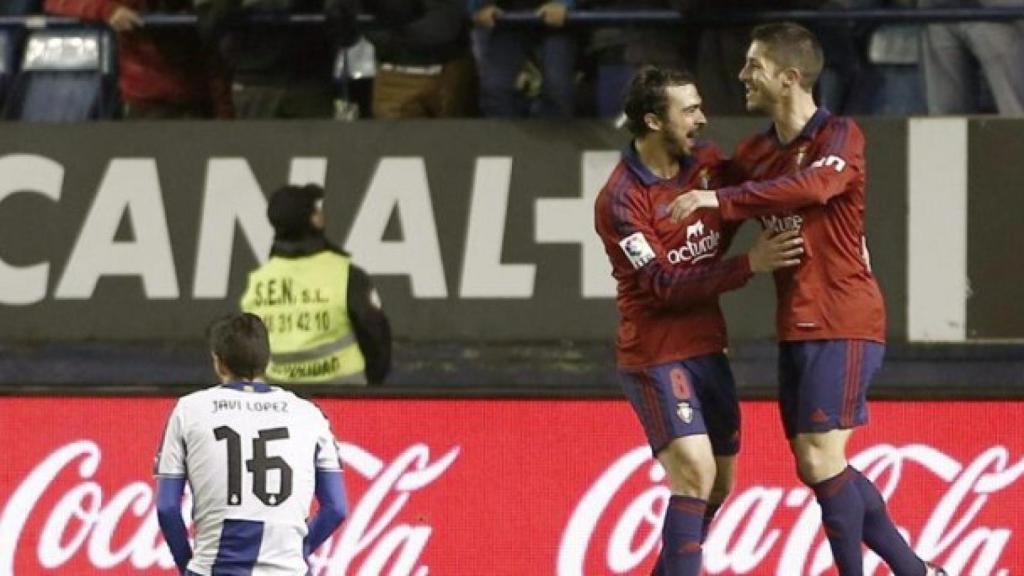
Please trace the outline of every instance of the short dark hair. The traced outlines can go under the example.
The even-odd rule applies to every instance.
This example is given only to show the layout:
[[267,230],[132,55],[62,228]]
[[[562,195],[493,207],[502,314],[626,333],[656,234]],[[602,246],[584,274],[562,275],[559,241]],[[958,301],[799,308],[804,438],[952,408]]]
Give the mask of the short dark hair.
[[624,110],[627,120],[626,125],[628,130],[635,136],[642,136],[651,131],[644,120],[646,114],[652,113],[660,117],[664,116],[668,103],[666,88],[673,86],[679,86],[695,84],[695,78],[686,70],[658,68],[650,65],[639,70],[632,79],[625,97]]
[[751,40],[762,43],[772,61],[783,68],[796,68],[801,74],[801,86],[810,92],[824,67],[824,56],[822,47],[815,34],[805,27],[792,22],[781,22],[760,25],[754,28],[751,34]]
[[264,374],[270,358],[270,349],[267,329],[259,317],[250,313],[240,313],[226,316],[215,321],[208,327],[207,336],[210,350],[233,375],[251,380]]

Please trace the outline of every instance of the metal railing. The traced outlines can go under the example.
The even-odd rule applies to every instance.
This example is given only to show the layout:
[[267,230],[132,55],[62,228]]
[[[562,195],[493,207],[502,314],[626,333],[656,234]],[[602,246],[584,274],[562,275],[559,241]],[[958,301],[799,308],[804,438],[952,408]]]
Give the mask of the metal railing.
[[[786,20],[808,23],[864,22],[871,23],[912,23],[970,21],[1002,21],[1024,19],[1024,7],[981,7],[977,8],[883,9],[857,9],[738,11],[711,12],[685,16],[676,11],[662,10],[628,11],[624,10],[608,11],[578,10],[569,12],[567,18],[568,25],[595,26],[624,25],[683,25],[727,26]],[[28,16],[0,16],[0,26],[36,29],[80,24],[76,19],[64,17],[32,15]],[[247,21],[260,25],[322,25],[326,18],[321,14],[294,14],[275,16],[254,16]],[[174,27],[195,25],[197,16],[188,14],[148,14],[143,16],[144,25],[151,27]],[[500,18],[499,25],[536,26],[543,25],[536,13],[528,12],[508,12]],[[362,15],[359,19],[361,24],[371,26],[375,23],[372,17]]]

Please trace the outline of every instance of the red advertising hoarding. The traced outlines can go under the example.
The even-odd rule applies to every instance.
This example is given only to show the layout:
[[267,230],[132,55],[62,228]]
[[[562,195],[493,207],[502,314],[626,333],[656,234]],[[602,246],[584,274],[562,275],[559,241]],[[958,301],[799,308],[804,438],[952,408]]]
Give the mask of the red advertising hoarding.
[[[312,560],[315,575],[559,575],[647,574],[659,550],[659,517],[668,497],[662,469],[652,461],[638,425],[624,400],[360,400],[319,400],[342,442],[350,499],[350,518]],[[47,574],[172,574],[173,563],[159,533],[153,505],[152,461],[172,399],[124,398],[0,398],[0,434],[4,441],[0,479],[0,576]],[[854,437],[851,462],[876,481],[919,556],[945,564],[951,574],[1011,576],[1024,570],[1024,402],[877,402],[872,405],[872,425]],[[745,402],[739,485],[717,519],[705,547],[705,573],[791,576],[834,574],[817,507],[809,490],[798,483],[772,402]],[[868,553],[865,575],[890,574]]]

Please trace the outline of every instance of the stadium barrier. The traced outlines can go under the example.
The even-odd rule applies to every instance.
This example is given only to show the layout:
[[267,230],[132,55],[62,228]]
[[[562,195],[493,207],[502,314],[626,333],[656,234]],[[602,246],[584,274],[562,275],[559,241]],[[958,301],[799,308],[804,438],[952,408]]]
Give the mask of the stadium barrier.
[[[659,520],[669,494],[630,409],[622,399],[561,401],[320,399],[340,439],[350,497],[350,518],[313,558],[314,575],[403,575],[588,576],[596,574],[649,574],[660,540]],[[129,575],[173,573],[171,557],[159,534],[153,503],[152,461],[173,400],[166,398],[37,398],[0,398],[0,431],[6,446],[0,478],[0,576],[48,573]],[[1024,572],[1024,426],[1019,416],[1024,402],[880,402],[872,405],[872,425],[853,439],[851,461],[879,485],[899,526],[920,556],[943,563],[951,574],[1002,576]],[[745,402],[739,483],[711,530],[705,549],[706,574],[815,575],[827,574],[831,559],[813,494],[796,480],[773,402]],[[884,574],[874,554],[865,558],[866,576]]]
[[[210,318],[234,309],[249,270],[267,256],[273,233],[265,217],[266,196],[284,182],[325,184],[328,230],[376,280],[398,337],[412,341],[608,341],[615,330],[614,288],[604,250],[593,229],[593,200],[617,160],[627,135],[601,122],[572,123],[461,121],[398,123],[266,122],[55,125],[9,124],[0,135],[0,307],[7,341],[195,341]],[[1024,180],[1024,169],[1015,152],[1024,149],[1024,121],[1009,119],[866,119],[861,122],[868,142],[867,242],[873,268],[887,298],[889,337],[894,342],[962,342],[1024,338],[1024,302],[1017,293],[1024,276],[1013,242],[1024,203],[1015,183]],[[769,278],[759,277],[748,287],[724,297],[732,339],[739,342],[769,338],[773,334],[774,297]],[[713,119],[707,135],[729,150],[741,136],[766,127],[757,119]],[[756,226],[747,226],[732,250],[746,249]]]
[[[1024,7],[943,7],[934,8],[825,9],[821,10],[746,10],[700,11],[684,14],[670,10],[572,10],[568,12],[567,23],[592,26],[632,24],[647,25],[665,25],[688,24],[707,26],[723,26],[787,20],[808,23],[865,22],[882,24],[971,21],[1001,21],[1024,19]],[[0,16],[0,26],[21,26],[32,28],[55,26],[78,25],[78,20],[64,17],[33,15],[29,16]],[[322,14],[267,15],[252,15],[247,22],[254,24],[289,25],[321,25],[326,21]],[[145,26],[185,26],[196,24],[196,16],[188,14],[143,14]],[[542,26],[542,19],[530,11],[511,11],[504,14],[500,20],[501,24]],[[375,25],[372,16],[360,14],[359,23],[369,26]]]

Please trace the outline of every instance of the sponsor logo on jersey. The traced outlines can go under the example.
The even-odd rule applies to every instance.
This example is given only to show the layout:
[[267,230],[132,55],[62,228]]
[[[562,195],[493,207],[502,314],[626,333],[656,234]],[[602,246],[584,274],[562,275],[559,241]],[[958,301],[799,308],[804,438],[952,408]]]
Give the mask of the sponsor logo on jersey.
[[713,257],[717,254],[721,236],[717,230],[706,228],[702,219],[686,227],[686,241],[683,245],[668,252],[667,257],[672,264],[687,263],[693,263]]
[[635,269],[639,269],[656,258],[655,253],[641,232],[636,232],[619,241],[620,246]]
[[828,422],[829,419],[827,415],[821,408],[817,408],[810,416],[811,421],[819,424]]
[[797,214],[787,214],[785,215],[777,215],[763,216],[759,218],[764,229],[769,230],[776,234],[792,230],[799,231],[802,227],[803,221],[803,217]]
[[842,172],[845,168],[847,164],[845,160],[835,155],[829,155],[819,159],[812,163],[811,167],[817,168],[822,167],[832,167],[837,172]]

